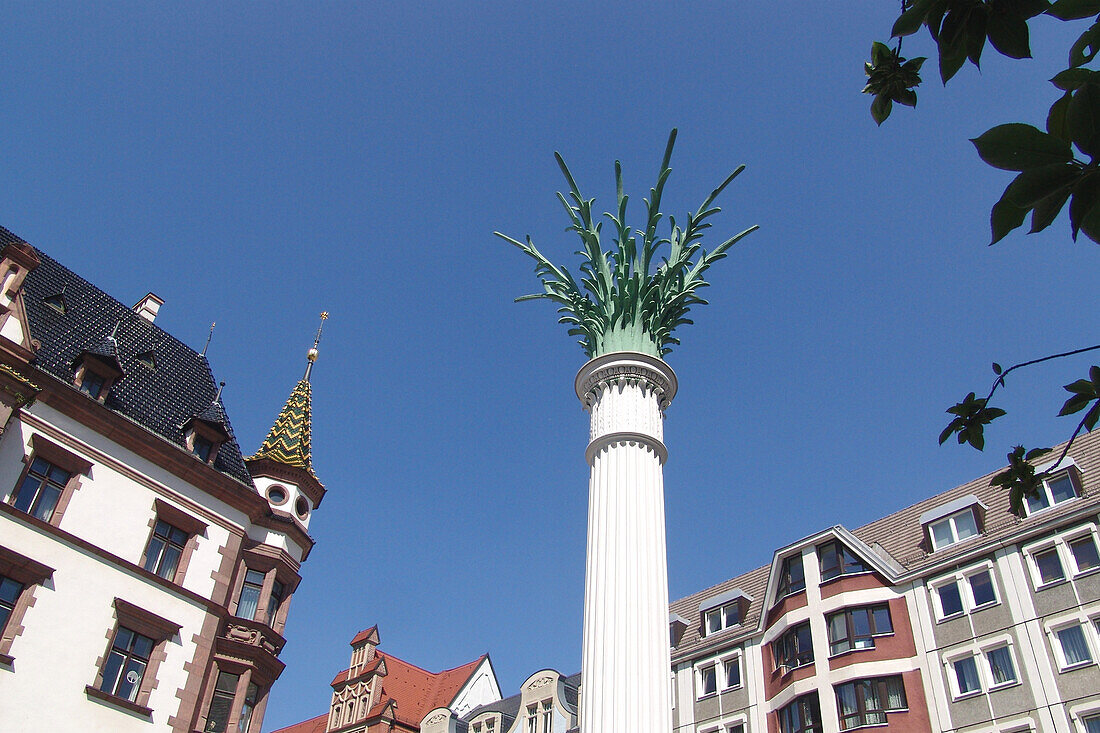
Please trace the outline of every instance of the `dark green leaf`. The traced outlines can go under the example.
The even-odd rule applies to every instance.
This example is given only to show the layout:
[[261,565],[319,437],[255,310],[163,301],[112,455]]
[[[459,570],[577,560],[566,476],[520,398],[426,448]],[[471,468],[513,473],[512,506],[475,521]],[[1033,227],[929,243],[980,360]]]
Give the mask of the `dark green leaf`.
[[1030,18],[1043,13],[1050,9],[1051,3],[1047,0],[1003,0],[999,3],[995,2],[995,6],[999,5],[1004,7],[1011,13],[1026,19]]
[[1040,201],[1059,192],[1070,185],[1082,175],[1080,169],[1068,163],[1061,163],[1027,170],[1018,175],[1005,191],[1004,196],[1016,206],[1025,209],[1030,209]]
[[995,374],[999,376],[1002,374],[1002,368],[1000,364],[996,362],[992,363],[992,368]]
[[1100,23],[1094,23],[1091,27],[1082,33],[1080,37],[1076,40],[1070,50],[1069,61],[1071,67],[1081,66],[1092,61],[1100,49]]
[[1021,171],[1038,167],[1072,160],[1072,152],[1067,142],[1053,135],[1045,133],[1030,125],[1019,123],[1009,123],[992,128],[977,138],[971,140],[981,157],[988,164],[999,169]]
[[1052,16],[1064,20],[1076,20],[1100,14],[1100,0],[1058,0],[1045,12]]
[[1051,452],[1051,448],[1034,448],[1027,452],[1025,459],[1031,461],[1044,455]]
[[1094,206],[1092,210],[1087,213],[1080,222],[1080,231],[1085,233],[1093,242],[1100,243],[1100,206]]
[[1032,224],[1030,233],[1041,231],[1049,226],[1054,220],[1063,208],[1070,195],[1070,189],[1067,188],[1042,200],[1035,205],[1032,214]]
[[1050,80],[1056,87],[1064,91],[1071,91],[1090,81],[1094,76],[1095,72],[1091,70],[1082,68],[1071,68],[1058,73]]
[[980,57],[986,41],[987,33],[987,14],[975,12],[971,14],[967,27],[966,40],[966,52],[969,59],[974,65],[980,68]]
[[877,41],[872,44],[871,56],[873,65],[877,66],[885,64],[893,55],[893,51],[885,44]]
[[1090,399],[1096,396],[1095,388],[1091,380],[1080,379],[1062,388],[1072,393],[1089,397]]
[[902,70],[915,74],[918,74],[923,64],[927,59],[926,57],[915,57],[902,64]]
[[895,22],[891,32],[892,37],[899,37],[909,35],[917,31],[924,21],[929,8],[933,3],[929,0],[916,0]]
[[945,85],[957,72],[966,60],[966,23],[970,13],[969,7],[965,10],[953,9],[947,15],[942,24],[938,40],[939,60],[941,80]]
[[1064,416],[1078,412],[1094,400],[1093,398],[1085,395],[1075,395],[1066,400],[1058,416]]
[[1030,58],[1029,33],[1026,20],[1018,16],[998,12],[994,12],[989,15],[987,30],[990,43],[1002,54],[1011,58]]
[[914,107],[917,101],[917,96],[915,91],[908,89],[903,89],[898,92],[893,99],[899,103],[907,106]]
[[1100,395],[1100,366],[1095,366],[1090,367],[1089,378],[1094,386],[1097,394]]
[[1100,403],[1092,407],[1083,419],[1083,423],[1087,430],[1091,432],[1096,425],[1098,420],[1100,417]]
[[1083,152],[1091,157],[1096,157],[1100,149],[1100,86],[1093,84],[1085,84],[1073,94],[1067,110],[1067,124],[1074,144]]
[[1083,221],[1093,210],[1100,199],[1100,174],[1093,172],[1086,175],[1075,185],[1070,203],[1069,210],[1072,237],[1076,241],[1077,234],[1081,227]]
[[1071,99],[1071,94],[1067,93],[1054,102],[1049,111],[1046,124],[1046,128],[1048,133],[1068,143],[1071,142],[1071,135],[1068,128],[1067,117],[1068,106]]
[[1016,206],[1004,196],[993,206],[991,213],[991,226],[992,238],[991,245],[996,243],[1005,237],[1008,233],[1022,225],[1028,210]]
[[888,118],[892,110],[892,102],[890,98],[884,94],[877,94],[871,105],[870,109],[872,117],[879,126]]

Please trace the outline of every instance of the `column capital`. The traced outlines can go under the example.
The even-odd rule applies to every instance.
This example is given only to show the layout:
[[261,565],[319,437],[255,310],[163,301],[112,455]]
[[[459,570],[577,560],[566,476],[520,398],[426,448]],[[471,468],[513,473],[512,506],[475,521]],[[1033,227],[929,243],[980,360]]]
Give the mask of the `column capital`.
[[639,352],[613,352],[591,359],[581,367],[575,379],[575,391],[586,410],[590,409],[600,386],[625,381],[643,381],[657,395],[661,411],[669,406],[677,391],[678,382],[674,371],[666,362],[650,355]]

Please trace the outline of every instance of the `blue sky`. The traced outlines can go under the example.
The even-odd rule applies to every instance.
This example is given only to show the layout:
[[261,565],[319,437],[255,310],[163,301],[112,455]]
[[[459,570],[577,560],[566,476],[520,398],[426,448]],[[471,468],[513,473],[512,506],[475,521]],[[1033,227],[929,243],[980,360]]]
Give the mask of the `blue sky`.
[[[8,4],[0,91],[0,155],[9,181],[0,197],[0,222],[126,303],[154,291],[166,300],[157,323],[198,349],[217,320],[210,356],[243,449],[254,451],[302,371],[320,310],[331,312],[314,378],[314,467],[330,491],[310,528],[318,541],[292,605],[283,677],[273,689],[265,730],[325,712],[331,676],[345,665],[354,632],[379,623],[384,649],[431,670],[454,667],[488,651],[507,695],[540,667],[579,670],[587,476],[587,419],[571,389],[584,356],[546,303],[512,303],[537,287],[530,262],[490,233],[530,234],[560,262],[576,263],[555,192],[563,186],[551,153],[560,149],[599,211],[611,207],[613,161],[621,158],[638,217],[670,128],[681,130],[664,209],[682,218],[739,162],[749,169],[724,193],[711,244],[754,223],[762,227],[713,269],[708,299],[668,360],[680,377],[680,392],[668,413],[666,486],[671,596],[681,597],[769,561],[773,549],[832,523],[853,527],[998,467],[1014,441],[1050,445],[1070,434],[1073,424],[1056,418],[1064,384],[1085,374],[1087,359],[1044,366],[1013,379],[1002,403],[1011,415],[991,432],[986,453],[935,444],[948,405],[991,382],[990,361],[1009,363],[1089,344],[1099,247],[1069,240],[1067,223],[988,247],[988,211],[1010,177],[981,164],[968,140],[1002,121],[1041,123],[1056,91],[1044,82],[1064,66],[1067,34],[1054,20],[1034,22],[1036,60],[1015,63],[988,51],[981,73],[969,66],[944,90],[930,61],[916,112],[902,108],[879,130],[860,91],[871,40],[885,39],[898,3],[855,1],[838,5],[777,0],[769,3],[370,3]],[[905,42],[907,54],[935,55],[924,38]]]

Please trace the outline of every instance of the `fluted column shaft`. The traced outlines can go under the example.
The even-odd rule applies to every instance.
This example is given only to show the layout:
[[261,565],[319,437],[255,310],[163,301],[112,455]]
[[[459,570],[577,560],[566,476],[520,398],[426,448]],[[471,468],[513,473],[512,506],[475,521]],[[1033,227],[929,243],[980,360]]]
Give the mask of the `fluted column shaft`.
[[671,733],[668,591],[662,466],[667,455],[663,441],[663,411],[676,393],[676,378],[670,367],[659,359],[641,353],[617,352],[592,359],[578,373],[575,390],[591,417],[590,442],[586,454],[590,467],[590,483],[582,660],[581,733]]

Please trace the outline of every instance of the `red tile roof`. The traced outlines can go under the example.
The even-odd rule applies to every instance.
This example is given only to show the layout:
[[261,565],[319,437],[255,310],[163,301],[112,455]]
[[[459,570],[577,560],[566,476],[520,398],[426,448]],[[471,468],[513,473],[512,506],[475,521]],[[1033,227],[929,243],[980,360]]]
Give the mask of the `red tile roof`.
[[354,646],[359,643],[368,639],[377,631],[377,625],[375,625],[358,633],[351,641],[349,645]]
[[396,716],[399,721],[417,728],[427,713],[434,708],[447,705],[451,702],[479,665],[486,659],[487,655],[483,655],[476,660],[456,668],[438,673],[432,673],[383,652],[377,652],[386,659],[387,675],[382,678],[383,693],[397,701]]
[[326,713],[311,719],[297,723],[273,732],[274,733],[324,733],[327,725],[328,714]]

